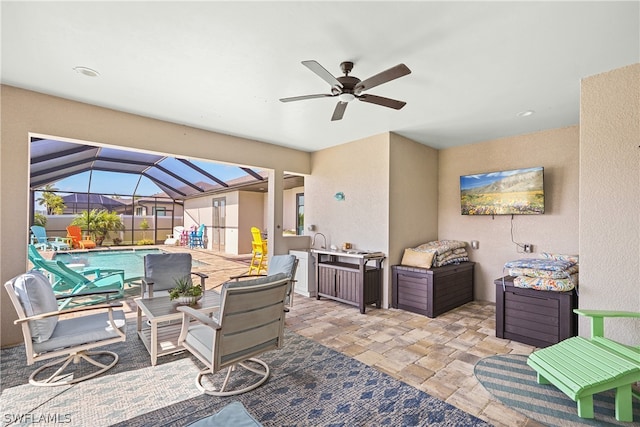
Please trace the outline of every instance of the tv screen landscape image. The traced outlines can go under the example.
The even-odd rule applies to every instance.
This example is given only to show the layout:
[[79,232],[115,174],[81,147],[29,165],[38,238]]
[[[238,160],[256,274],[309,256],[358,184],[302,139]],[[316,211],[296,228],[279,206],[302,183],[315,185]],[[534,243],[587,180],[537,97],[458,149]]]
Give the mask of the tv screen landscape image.
[[544,167],[539,167],[460,176],[461,211],[462,215],[497,215],[520,214],[544,214]]

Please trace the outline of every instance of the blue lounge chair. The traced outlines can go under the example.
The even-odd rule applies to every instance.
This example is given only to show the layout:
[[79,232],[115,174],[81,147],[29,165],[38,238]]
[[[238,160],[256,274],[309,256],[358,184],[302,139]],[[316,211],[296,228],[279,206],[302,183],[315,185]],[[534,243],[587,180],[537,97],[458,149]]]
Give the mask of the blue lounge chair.
[[[40,259],[37,263],[37,267],[42,270],[49,273],[52,279],[53,292],[61,296],[69,295],[69,298],[60,301],[59,309],[67,308],[72,301],[72,296],[82,293],[95,290],[118,290],[117,297],[122,297],[124,293],[124,270],[118,270],[104,274],[104,269],[94,269],[95,277],[89,277],[88,271],[86,274],[72,270],[60,261]],[[101,301],[91,300],[78,303],[74,300],[74,305],[85,305],[94,304]]]
[[43,250],[52,249],[57,251],[60,250],[67,250],[71,249],[68,238],[56,237],[48,237],[45,228],[41,226],[34,226],[36,225],[30,227],[32,234],[31,244]]

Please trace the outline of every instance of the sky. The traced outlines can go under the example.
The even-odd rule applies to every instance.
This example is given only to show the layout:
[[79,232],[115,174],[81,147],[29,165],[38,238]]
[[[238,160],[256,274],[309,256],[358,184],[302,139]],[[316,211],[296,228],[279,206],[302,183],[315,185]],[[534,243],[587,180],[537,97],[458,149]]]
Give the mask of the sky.
[[460,186],[461,190],[465,190],[487,185],[508,176],[540,169],[539,167],[533,167],[535,168],[520,169],[479,174],[463,176],[460,177]]

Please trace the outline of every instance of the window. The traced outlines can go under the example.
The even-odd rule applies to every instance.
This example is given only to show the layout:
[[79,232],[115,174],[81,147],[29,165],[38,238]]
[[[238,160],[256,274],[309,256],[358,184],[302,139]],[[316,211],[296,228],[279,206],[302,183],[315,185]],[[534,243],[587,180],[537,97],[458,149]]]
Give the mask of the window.
[[135,215],[138,216],[144,216],[147,214],[146,207],[142,206],[138,206],[140,207],[136,207],[135,211]]
[[297,216],[296,221],[296,235],[304,235],[304,193],[296,193],[296,212]]
[[152,213],[153,215],[162,216],[166,216],[166,207],[155,207],[153,208],[152,209]]

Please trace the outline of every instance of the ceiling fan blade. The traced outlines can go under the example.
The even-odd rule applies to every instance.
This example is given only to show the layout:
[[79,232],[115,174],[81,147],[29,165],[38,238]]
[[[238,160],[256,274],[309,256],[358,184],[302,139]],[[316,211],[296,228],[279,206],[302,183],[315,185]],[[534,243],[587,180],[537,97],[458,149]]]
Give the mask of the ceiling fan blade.
[[340,120],[342,119],[346,108],[349,102],[345,102],[339,101],[337,104],[332,117],[330,121],[335,121]]
[[315,60],[308,60],[306,61],[302,61],[302,64],[309,68],[313,72],[324,80],[332,86],[330,87],[336,87],[343,88],[342,84],[330,73]]
[[306,95],[293,97],[281,98],[280,101],[283,102],[289,102],[302,100],[318,98],[327,97],[333,97],[337,95],[325,94],[315,94],[313,95]]
[[411,70],[404,64],[400,64],[398,65],[362,81],[355,86],[354,91],[359,94],[363,91],[367,90],[379,85],[390,81],[406,75],[411,73]]
[[384,97],[376,96],[377,95],[363,94],[365,95],[356,96],[358,100],[379,105],[391,108],[398,110],[402,108],[406,105],[406,102],[392,99]]

